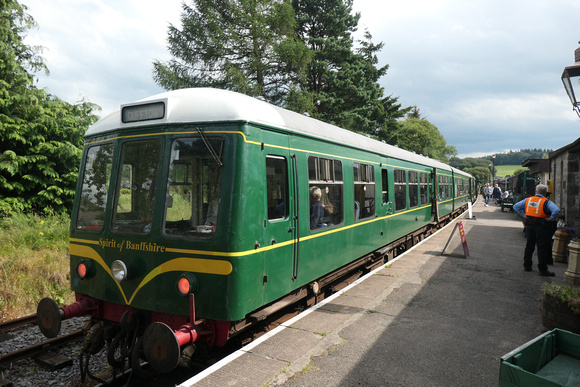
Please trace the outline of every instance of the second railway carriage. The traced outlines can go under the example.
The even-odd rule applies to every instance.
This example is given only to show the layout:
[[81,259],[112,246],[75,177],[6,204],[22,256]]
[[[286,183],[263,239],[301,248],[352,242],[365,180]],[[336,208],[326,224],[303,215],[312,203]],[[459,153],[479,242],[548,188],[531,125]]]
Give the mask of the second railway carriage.
[[[87,131],[75,203],[72,214],[70,252],[72,289],[78,298],[75,304],[59,308],[48,298],[39,304],[39,326],[48,337],[58,334],[61,319],[77,315],[90,315],[108,327],[107,335],[118,337],[128,329],[135,331],[134,339],[142,335],[145,356],[157,370],[168,371],[177,365],[181,349],[194,344],[221,345],[240,328],[276,309],[277,301],[318,291],[317,280],[410,234],[436,225],[461,211],[476,196],[472,176],[434,160],[409,152],[237,93],[212,89],[181,89],[129,104],[95,124]],[[311,210],[318,206],[318,218],[312,221]]]

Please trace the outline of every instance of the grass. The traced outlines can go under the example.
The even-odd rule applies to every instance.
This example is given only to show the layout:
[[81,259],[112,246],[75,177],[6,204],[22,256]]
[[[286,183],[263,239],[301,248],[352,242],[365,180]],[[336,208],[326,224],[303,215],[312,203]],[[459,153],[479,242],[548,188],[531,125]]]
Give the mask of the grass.
[[69,262],[68,251],[70,218],[66,215],[43,216],[18,214],[14,216],[0,219],[0,321],[4,321],[36,312],[36,306],[42,297],[50,297],[60,304],[74,302],[74,293],[70,290],[69,277]]
[[521,169],[524,168],[520,165],[515,164],[517,165],[495,165],[496,173],[497,176],[501,176],[504,177],[508,175],[513,176],[513,171],[514,173],[517,169]]

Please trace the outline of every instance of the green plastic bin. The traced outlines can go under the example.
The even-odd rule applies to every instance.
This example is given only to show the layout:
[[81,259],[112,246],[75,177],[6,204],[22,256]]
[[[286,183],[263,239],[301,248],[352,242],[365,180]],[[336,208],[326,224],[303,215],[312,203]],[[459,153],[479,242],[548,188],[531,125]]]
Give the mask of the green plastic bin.
[[580,386],[580,335],[559,329],[554,329],[543,334],[501,357],[499,386],[526,386]]

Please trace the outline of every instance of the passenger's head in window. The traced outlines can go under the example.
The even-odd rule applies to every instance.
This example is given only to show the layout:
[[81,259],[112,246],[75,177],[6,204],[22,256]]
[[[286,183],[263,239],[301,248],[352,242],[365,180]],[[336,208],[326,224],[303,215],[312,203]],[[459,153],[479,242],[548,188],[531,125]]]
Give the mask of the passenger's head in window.
[[316,186],[314,186],[310,188],[310,203],[312,204],[318,201],[320,201],[322,194],[322,192],[320,188]]

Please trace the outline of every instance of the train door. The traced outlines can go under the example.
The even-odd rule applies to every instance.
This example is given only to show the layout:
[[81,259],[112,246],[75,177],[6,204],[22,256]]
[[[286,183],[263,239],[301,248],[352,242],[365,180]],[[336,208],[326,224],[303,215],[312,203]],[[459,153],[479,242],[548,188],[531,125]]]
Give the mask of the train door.
[[439,193],[438,176],[438,172],[437,168],[433,168],[433,172],[430,175],[430,184],[432,188],[430,191],[432,196],[431,198],[432,204],[432,221],[438,223],[439,221],[439,212],[438,201],[439,203],[438,197]]
[[296,194],[297,190],[296,167],[296,157],[282,148],[277,148],[276,150],[265,155],[266,175],[266,188],[267,218],[264,222],[264,242],[268,246],[262,246],[264,250],[264,301],[268,302],[288,293],[291,289],[293,279],[296,275],[298,255],[298,218],[296,214],[298,206]]

